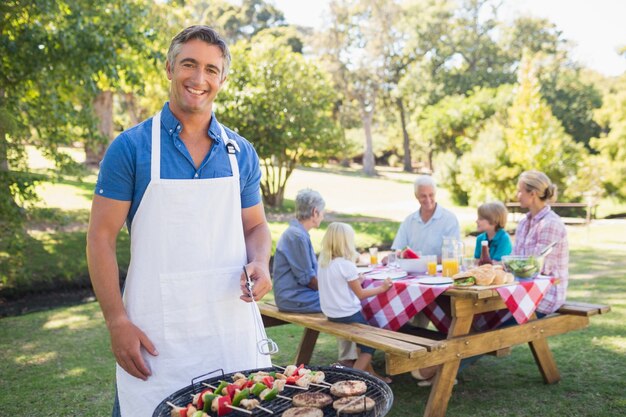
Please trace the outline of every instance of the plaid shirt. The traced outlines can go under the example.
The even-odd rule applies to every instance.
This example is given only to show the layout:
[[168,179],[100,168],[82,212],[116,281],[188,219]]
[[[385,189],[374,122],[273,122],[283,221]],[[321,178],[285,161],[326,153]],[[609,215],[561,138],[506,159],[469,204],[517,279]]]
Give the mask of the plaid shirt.
[[560,279],[559,283],[551,288],[537,307],[537,311],[548,314],[558,310],[565,300],[568,283],[568,273],[569,253],[566,229],[560,217],[551,210],[550,206],[546,206],[533,218],[529,212],[519,223],[516,231],[513,255],[537,255],[546,246],[555,241],[559,242],[545,259],[541,274]]

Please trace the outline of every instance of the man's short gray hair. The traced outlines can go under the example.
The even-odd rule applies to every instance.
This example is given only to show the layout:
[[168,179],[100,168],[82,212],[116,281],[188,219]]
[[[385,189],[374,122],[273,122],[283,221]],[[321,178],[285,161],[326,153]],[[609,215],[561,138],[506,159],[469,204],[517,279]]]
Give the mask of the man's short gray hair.
[[221,81],[224,81],[229,71],[231,61],[231,57],[229,49],[225,41],[216,30],[208,26],[202,25],[195,25],[186,28],[174,37],[168,50],[167,56],[167,60],[172,67],[174,65],[176,57],[180,52],[182,45],[193,39],[197,39],[216,46],[221,50],[223,58],[223,65],[221,77]]
[[311,218],[313,214],[313,209],[317,209],[319,213],[324,210],[325,202],[320,193],[314,190],[308,188],[299,191],[296,197],[295,203],[296,217],[299,220],[305,220]]
[[417,193],[419,188],[419,187],[426,186],[432,187],[435,191],[436,189],[436,184],[432,176],[428,175],[421,175],[416,178],[416,179],[414,183],[414,192]]

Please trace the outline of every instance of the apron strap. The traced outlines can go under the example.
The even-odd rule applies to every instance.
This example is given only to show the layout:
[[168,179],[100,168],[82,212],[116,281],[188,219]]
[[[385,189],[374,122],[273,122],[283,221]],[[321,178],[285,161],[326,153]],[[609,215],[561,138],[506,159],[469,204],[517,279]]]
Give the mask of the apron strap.
[[230,162],[232,172],[234,177],[238,180],[239,178],[239,173],[238,164],[236,158],[236,152],[240,151],[238,144],[233,140],[228,137],[223,126],[219,124],[221,131],[221,136],[226,146]]
[[160,166],[161,140],[161,116],[161,112],[159,111],[153,116],[152,123],[152,135],[151,140],[152,144],[151,157],[151,181],[160,179]]

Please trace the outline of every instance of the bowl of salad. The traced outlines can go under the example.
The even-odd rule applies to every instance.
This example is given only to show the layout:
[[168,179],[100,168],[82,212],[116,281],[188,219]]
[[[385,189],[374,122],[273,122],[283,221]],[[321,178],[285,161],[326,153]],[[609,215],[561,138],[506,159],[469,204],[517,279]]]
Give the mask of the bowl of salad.
[[542,266],[542,260],[539,256],[517,255],[508,255],[502,257],[502,263],[506,272],[512,273],[516,279],[533,279],[540,273]]

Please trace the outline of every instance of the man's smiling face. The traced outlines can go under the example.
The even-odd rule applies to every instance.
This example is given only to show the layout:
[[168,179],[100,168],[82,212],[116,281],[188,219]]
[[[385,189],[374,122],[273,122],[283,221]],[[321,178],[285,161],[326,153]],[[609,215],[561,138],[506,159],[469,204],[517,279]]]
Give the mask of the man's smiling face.
[[193,39],[183,44],[173,63],[168,62],[166,67],[168,78],[171,82],[170,91],[170,107],[175,114],[180,112],[189,114],[211,112],[213,102],[224,81],[222,75],[224,60],[222,52],[218,46],[209,44],[201,40]]

